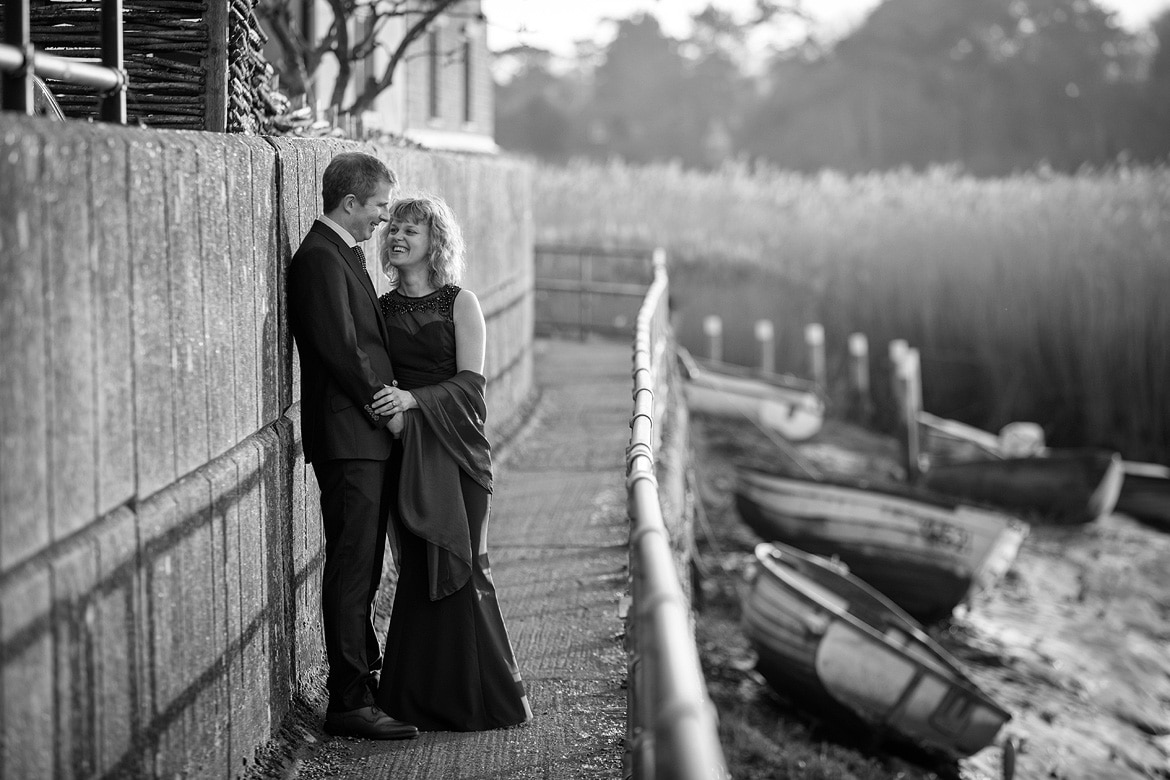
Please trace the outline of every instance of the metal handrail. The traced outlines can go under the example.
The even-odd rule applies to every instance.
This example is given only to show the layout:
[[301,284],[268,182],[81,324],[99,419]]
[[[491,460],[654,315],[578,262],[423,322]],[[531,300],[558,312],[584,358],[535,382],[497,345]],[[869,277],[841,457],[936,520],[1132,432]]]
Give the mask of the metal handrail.
[[5,43],[0,43],[0,71],[2,75],[2,108],[32,114],[34,106],[33,94],[36,76],[95,89],[102,95],[100,114],[101,120],[125,124],[128,78],[123,66],[123,17],[122,0],[102,0],[101,35],[102,65],[74,58],[56,56],[36,51],[31,41],[29,0],[4,0],[5,18]]
[[630,558],[632,589],[632,613],[628,628],[632,649],[629,675],[628,776],[640,780],[711,780],[729,777],[718,735],[716,711],[708,696],[693,632],[689,603],[680,584],[660,503],[654,465],[657,447],[655,392],[667,395],[666,361],[671,358],[667,295],[668,279],[663,250],[654,251],[654,280],[647,292],[638,316],[633,356],[633,408],[630,443],[627,453],[627,496],[630,521]]

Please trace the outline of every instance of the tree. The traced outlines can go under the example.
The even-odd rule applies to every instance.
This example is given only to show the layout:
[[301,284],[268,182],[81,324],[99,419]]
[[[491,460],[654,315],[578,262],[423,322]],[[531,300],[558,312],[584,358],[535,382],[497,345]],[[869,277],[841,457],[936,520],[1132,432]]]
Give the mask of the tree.
[[[255,11],[268,28],[279,51],[279,60],[275,64],[285,89],[294,97],[310,94],[314,76],[323,62],[332,57],[337,63],[337,76],[330,99],[330,106],[339,114],[357,114],[369,108],[378,95],[390,87],[399,64],[407,58],[409,49],[432,25],[440,14],[459,15],[452,9],[463,0],[326,0],[333,16],[327,32],[318,40],[313,39],[313,32],[304,30],[304,21],[299,14],[304,0],[260,0]],[[405,33],[389,53],[388,61],[380,72],[372,72],[357,88],[353,101],[346,106],[345,96],[353,79],[356,65],[369,59],[377,48],[387,48],[385,38],[387,26],[396,18],[405,21]]]
[[809,169],[832,167],[850,171],[959,162],[978,174],[1000,174],[1046,162],[1063,171],[1112,162],[1122,151],[1135,149],[1133,124],[1139,111],[1140,66],[1133,38],[1115,25],[1111,15],[1092,2],[1075,0],[885,0],[860,28],[817,62],[781,61],[772,72],[770,93],[745,128],[744,147],[779,164]]
[[496,54],[497,80],[495,88],[495,140],[504,149],[533,154],[543,159],[561,161],[570,157],[578,141],[575,118],[587,89],[581,73],[565,73],[558,77],[552,70],[552,55],[549,51],[529,46],[519,46]]
[[646,162],[680,156],[683,152],[683,119],[679,108],[685,94],[685,63],[678,50],[677,42],[663,34],[656,19],[648,14],[641,14],[634,18],[619,21],[617,35],[607,50],[604,62],[597,68],[591,109],[584,119],[593,126],[592,138],[596,152],[602,155],[614,154],[632,162]]

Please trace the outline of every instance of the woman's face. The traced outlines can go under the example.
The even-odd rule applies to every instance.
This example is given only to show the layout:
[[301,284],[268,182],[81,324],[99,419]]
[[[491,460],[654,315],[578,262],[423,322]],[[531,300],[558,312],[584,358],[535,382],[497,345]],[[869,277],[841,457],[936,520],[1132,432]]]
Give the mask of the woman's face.
[[407,268],[427,263],[429,259],[429,250],[430,246],[428,225],[407,220],[392,219],[386,231],[387,255],[389,264],[400,271]]

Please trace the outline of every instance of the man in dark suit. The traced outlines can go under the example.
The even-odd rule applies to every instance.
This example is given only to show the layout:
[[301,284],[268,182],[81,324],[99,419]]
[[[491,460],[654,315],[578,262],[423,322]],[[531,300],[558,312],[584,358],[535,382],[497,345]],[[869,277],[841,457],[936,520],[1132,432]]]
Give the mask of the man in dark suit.
[[377,673],[381,666],[380,646],[373,627],[373,603],[380,581],[387,528],[390,481],[386,477],[392,439],[402,428],[400,416],[380,417],[371,407],[376,391],[394,383],[386,328],[360,245],[386,220],[396,177],[379,159],[365,153],[342,153],[333,158],[322,176],[323,214],[314,224],[293,257],[288,272],[289,316],[300,359],[302,440],[306,461],[312,464],[319,485],[326,550],[322,586],[322,610],[328,665],[326,731],[332,734],[397,740],[418,735],[415,726],[391,719],[373,704]]

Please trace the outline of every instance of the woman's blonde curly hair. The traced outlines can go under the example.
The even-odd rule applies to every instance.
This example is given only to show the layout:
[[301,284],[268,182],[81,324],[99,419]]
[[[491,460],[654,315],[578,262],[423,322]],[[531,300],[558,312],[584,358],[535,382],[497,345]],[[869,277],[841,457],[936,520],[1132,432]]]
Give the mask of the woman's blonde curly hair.
[[465,245],[461,229],[452,211],[443,199],[437,196],[425,194],[397,200],[390,208],[390,220],[381,229],[382,233],[379,251],[381,264],[392,285],[398,283],[398,272],[388,261],[391,242],[387,236],[392,221],[407,221],[428,226],[430,281],[438,289],[450,284],[456,284],[461,280],[465,266]]

